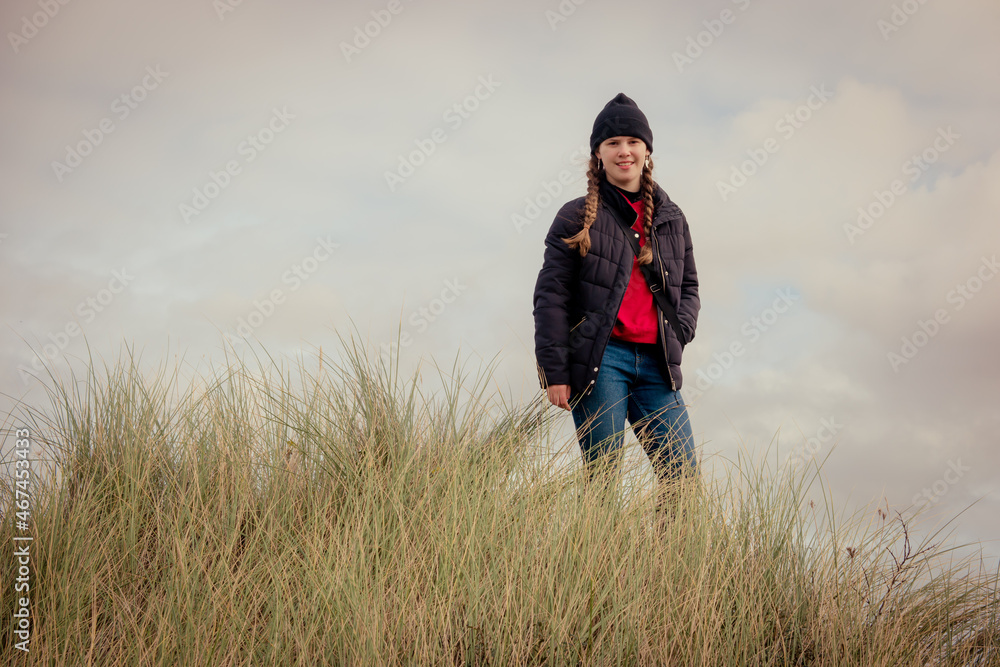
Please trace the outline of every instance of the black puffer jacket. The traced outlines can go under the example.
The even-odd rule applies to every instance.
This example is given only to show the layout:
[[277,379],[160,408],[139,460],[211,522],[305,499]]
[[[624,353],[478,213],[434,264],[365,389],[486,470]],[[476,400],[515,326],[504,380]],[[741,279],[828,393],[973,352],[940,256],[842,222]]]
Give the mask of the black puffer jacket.
[[[562,241],[582,229],[583,197],[568,202],[559,211],[546,236],[543,264],[538,276],[533,297],[533,314],[535,326],[535,350],[540,386],[569,384],[572,398],[585,391],[591,391],[630,278],[635,254],[611,207],[630,225],[635,223],[636,213],[602,176],[600,205],[590,231],[591,248],[585,258]],[[651,238],[655,271],[663,271],[669,301],[675,308],[688,343],[694,338],[700,304],[697,275],[688,223],[682,211],[669,198],[664,190],[656,184]],[[660,365],[666,381],[676,390],[681,388],[683,379],[680,368],[683,347],[665,317],[658,310]]]

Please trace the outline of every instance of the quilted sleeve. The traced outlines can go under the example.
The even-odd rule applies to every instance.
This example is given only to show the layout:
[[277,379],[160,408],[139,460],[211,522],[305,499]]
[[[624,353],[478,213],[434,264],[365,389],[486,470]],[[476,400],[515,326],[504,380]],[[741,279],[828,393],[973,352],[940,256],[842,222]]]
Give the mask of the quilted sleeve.
[[551,385],[570,383],[569,360],[569,305],[578,280],[581,258],[578,250],[570,247],[561,240],[569,237],[583,229],[579,219],[579,208],[572,201],[563,206],[557,214],[545,238],[543,262],[536,282],[533,299],[533,315],[535,327],[535,352],[541,388]]

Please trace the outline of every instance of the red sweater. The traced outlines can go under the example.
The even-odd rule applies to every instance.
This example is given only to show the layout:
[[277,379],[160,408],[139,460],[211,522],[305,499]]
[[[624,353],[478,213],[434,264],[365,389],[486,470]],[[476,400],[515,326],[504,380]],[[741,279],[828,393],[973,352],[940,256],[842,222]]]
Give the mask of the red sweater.
[[[658,343],[658,318],[652,294],[639,266],[637,257],[633,257],[633,261],[630,279],[619,310],[616,323],[611,334],[611,338],[641,343]],[[640,247],[644,246],[645,240],[643,232],[645,200],[641,199],[637,202],[629,202],[638,215],[633,228],[639,235]],[[628,201],[628,197],[622,196]]]

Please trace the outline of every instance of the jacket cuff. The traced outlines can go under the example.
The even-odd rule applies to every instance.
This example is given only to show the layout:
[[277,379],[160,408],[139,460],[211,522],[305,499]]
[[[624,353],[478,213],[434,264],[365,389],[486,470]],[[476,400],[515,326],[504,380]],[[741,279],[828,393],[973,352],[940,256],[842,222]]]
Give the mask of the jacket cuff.
[[553,371],[545,372],[536,362],[536,367],[538,374],[540,386],[543,390],[552,385],[570,384],[570,380],[568,371]]

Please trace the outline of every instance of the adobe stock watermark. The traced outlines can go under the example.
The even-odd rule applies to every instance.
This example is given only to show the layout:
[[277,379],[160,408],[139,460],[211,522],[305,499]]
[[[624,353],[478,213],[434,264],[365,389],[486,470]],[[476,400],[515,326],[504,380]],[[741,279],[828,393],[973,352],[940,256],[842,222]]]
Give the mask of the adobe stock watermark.
[[948,468],[940,478],[936,480],[928,487],[923,488],[920,492],[914,495],[911,501],[913,505],[917,505],[921,509],[932,506],[941,500],[949,491],[955,485],[961,480],[965,472],[971,471],[972,467],[963,465],[960,458],[948,461]]
[[20,29],[18,32],[8,32],[7,37],[15,54],[18,54],[21,47],[26,44],[33,38],[60,12],[62,7],[68,5],[71,0],[38,0],[37,5],[40,10],[30,15],[26,15],[22,17]]
[[[910,335],[901,337],[901,345],[898,351],[887,352],[888,363],[894,372],[898,373],[901,366],[907,364],[938,334],[945,324],[951,321],[951,314],[947,308],[937,308],[930,319],[924,320],[918,319],[916,328]],[[995,254],[990,258],[983,256],[975,274],[946,294],[946,303],[954,305],[953,312],[959,311],[980,292],[984,284],[992,280],[1000,270],[1000,265]]]
[[[705,29],[693,35],[688,35],[684,52],[674,51],[672,57],[679,73],[683,73],[684,68],[691,65],[704,54],[705,50],[712,46],[725,30],[726,26],[731,25],[736,21],[738,14],[729,8],[722,10],[717,18],[702,21]],[[730,0],[741,12],[746,10],[751,5],[751,0]]]
[[332,251],[340,247],[340,244],[333,242],[328,234],[325,238],[317,238],[316,243],[311,252],[284,271],[280,278],[282,284],[288,286],[287,292],[281,288],[272,289],[265,298],[253,300],[253,308],[244,316],[239,317],[233,332],[225,332],[225,338],[232,343],[242,342],[247,339],[260,327],[277,312],[278,307],[286,303],[288,294],[296,291],[319,270],[320,266],[332,257]]
[[[511,221],[518,234],[522,233],[524,227],[534,224],[543,212],[554,203],[558,202],[557,198],[563,193],[564,189],[580,178],[579,174],[575,177],[569,169],[563,169],[550,180],[543,179],[534,196],[524,197],[525,205],[521,212],[516,212],[511,215]],[[581,145],[570,156],[570,163],[590,156],[589,146]]]
[[[79,302],[72,311],[85,325],[93,322],[99,314],[103,313],[134,279],[125,267],[120,270],[112,270],[112,276],[106,286]],[[51,362],[56,360],[59,354],[67,348],[73,339],[82,334],[82,328],[75,317],[55,331],[50,331],[46,336],[49,342],[44,343],[42,347],[43,356]],[[19,364],[17,371],[25,384],[34,377],[31,371],[38,372],[44,371],[44,363],[36,353],[31,362],[31,368]]]
[[213,9],[215,10],[220,22],[225,20],[226,14],[234,12],[239,7],[243,5],[243,0],[213,0],[212,5]]
[[892,11],[889,16],[888,20],[879,18],[875,23],[880,32],[884,41],[887,41],[893,33],[897,32],[912,18],[928,0],[904,0],[901,3],[892,5]]
[[[718,180],[716,185],[723,202],[747,183],[749,178],[756,174],[781,147],[781,142],[773,137],[768,137],[759,148],[751,148],[746,151],[748,158],[738,165],[732,164],[728,181]],[[784,141],[788,140],[812,118],[814,113],[823,107],[834,95],[833,91],[828,90],[825,83],[818,86],[810,86],[810,93],[804,102],[778,119],[774,125],[775,129]]]
[[15,610],[12,615],[11,623],[14,636],[19,640],[13,647],[26,653],[30,652],[31,631],[35,623],[32,619],[30,598],[32,575],[31,551],[30,546],[34,539],[31,534],[33,503],[32,463],[31,454],[32,434],[29,428],[17,428],[15,432],[14,462],[16,482],[6,487],[13,491],[13,525],[19,534],[13,535],[15,566],[17,576],[14,580],[13,592],[23,594],[16,597]]
[[560,23],[564,23],[575,13],[578,7],[584,4],[587,0],[561,0],[555,10],[546,10],[545,17],[552,31],[556,30]]
[[900,197],[909,191],[909,185],[917,181],[942,155],[950,149],[961,136],[954,132],[950,125],[946,128],[938,128],[934,140],[921,152],[913,155],[902,163],[900,170],[904,176],[908,176],[909,183],[899,178],[893,180],[886,190],[874,190],[873,199],[866,205],[858,207],[858,216],[855,223],[844,223],[843,228],[848,241],[853,245],[856,239],[870,229],[877,221],[881,219]]
[[[449,305],[453,303],[468,289],[468,285],[463,285],[458,278],[443,281],[444,286],[438,296],[425,305],[412,312],[408,319],[408,323],[418,334],[423,332],[446,311]],[[413,344],[414,338],[409,329],[404,329],[399,336],[398,342],[384,343],[380,344],[380,355],[383,361],[387,361],[393,351],[408,347]]]
[[696,380],[691,384],[685,381],[684,388],[687,401],[693,401],[700,397],[716,384],[735,365],[735,361],[746,353],[748,345],[752,345],[759,341],[763,334],[770,330],[782,316],[788,313],[796,303],[801,300],[801,295],[792,293],[791,288],[775,290],[776,297],[770,306],[764,309],[761,313],[746,320],[739,329],[743,339],[737,339],[721,352],[714,352],[712,362],[706,367],[698,369],[695,374]]
[[[390,192],[395,192],[396,188],[415,173],[416,169],[425,163],[429,157],[435,153],[438,145],[444,143],[448,137],[448,130],[438,127],[431,131],[428,138],[413,140],[417,148],[407,154],[399,154],[397,169],[383,173]],[[441,117],[453,132],[459,129],[481,105],[485,100],[489,99],[502,84],[494,80],[493,74],[479,76],[477,85],[471,94],[453,104],[444,111]]]
[[381,32],[390,25],[394,17],[400,14],[406,8],[400,0],[389,0],[384,9],[374,10],[370,12],[372,19],[361,26],[355,26],[353,33],[353,38],[351,42],[341,41],[339,46],[347,62],[351,62],[352,58],[358,55],[383,33]]
[[793,468],[799,468],[815,458],[816,454],[844,428],[843,424],[837,422],[835,416],[820,419],[820,425],[814,436],[807,439],[805,443],[799,445],[786,457],[785,464]]
[[252,162],[287,128],[295,116],[287,111],[287,106],[279,110],[275,107],[267,124],[256,132],[247,136],[237,147],[236,152],[244,160],[230,159],[219,171],[209,170],[208,175],[209,179],[201,186],[194,187],[192,200],[180,203],[178,208],[181,217],[186,224],[190,223],[192,218],[201,214],[232,182],[233,178],[241,173],[243,166]]
[[146,66],[144,78],[127,92],[120,95],[113,100],[110,106],[110,110],[114,117],[108,116],[100,120],[95,128],[87,128],[82,131],[82,138],[75,145],[65,145],[65,156],[62,162],[55,160],[51,163],[56,179],[61,183],[65,177],[82,164],[85,158],[93,153],[96,148],[103,143],[106,137],[116,130],[115,117],[120,122],[128,118],[148,96],[150,92],[158,88],[169,73],[161,70],[160,65]]

